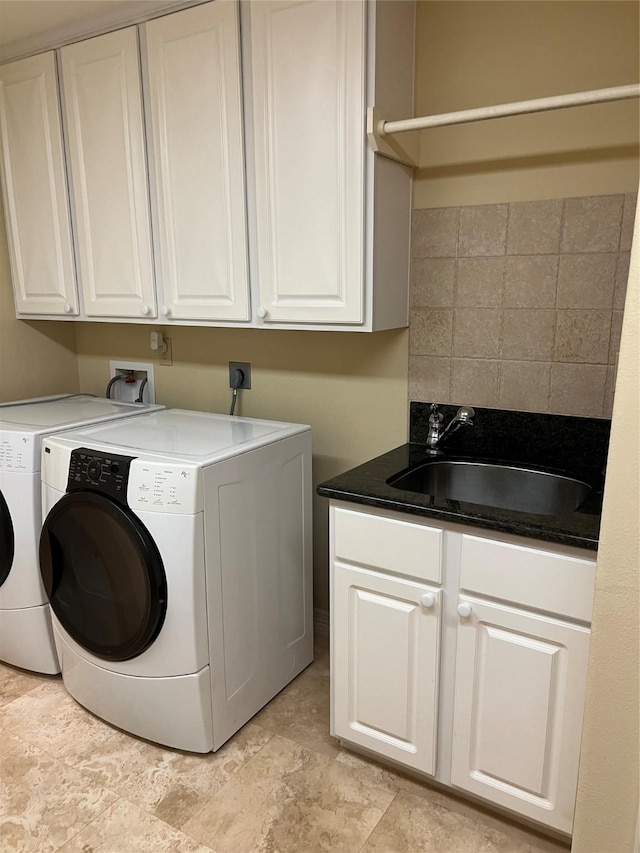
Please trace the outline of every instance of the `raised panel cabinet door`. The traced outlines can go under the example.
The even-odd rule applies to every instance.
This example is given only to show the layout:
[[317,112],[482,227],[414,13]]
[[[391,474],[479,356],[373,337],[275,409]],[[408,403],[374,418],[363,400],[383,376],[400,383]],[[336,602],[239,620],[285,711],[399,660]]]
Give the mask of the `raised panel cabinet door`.
[[169,319],[249,320],[248,262],[243,142],[238,7],[237,2],[214,2],[162,17],[145,24],[151,122],[154,153],[155,195],[157,202],[160,264],[163,298],[161,313]]
[[365,100],[365,8],[363,0],[267,0],[252,4],[250,21],[256,209],[257,259],[260,299],[258,314],[264,321],[321,324],[362,323],[364,314],[364,164]]
[[37,56],[0,66],[0,130],[3,196],[16,309],[17,314],[78,315],[78,306],[69,207],[63,149],[55,56],[52,51]]
[[533,613],[462,596],[458,608],[459,618],[455,680],[454,725],[451,780],[452,784],[566,833],[571,833],[576,791],[590,632],[588,628]]
[[438,588],[382,575],[337,563],[333,570],[331,626],[333,651],[331,693],[333,734],[414,769],[433,775],[435,771],[441,592]]
[[65,114],[67,124],[81,285],[86,315],[90,317],[154,317],[156,313],[148,191],[137,31],[131,27],[63,47],[61,51]]

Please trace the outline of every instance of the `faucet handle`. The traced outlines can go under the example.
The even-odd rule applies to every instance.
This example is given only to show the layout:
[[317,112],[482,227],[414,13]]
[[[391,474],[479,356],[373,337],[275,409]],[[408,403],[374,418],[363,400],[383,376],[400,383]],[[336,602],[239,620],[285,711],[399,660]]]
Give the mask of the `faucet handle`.
[[457,420],[468,422],[471,422],[475,415],[475,410],[471,407],[460,407],[457,412],[455,418]]
[[433,402],[430,406],[430,410],[429,423],[433,424],[438,423],[442,421],[444,416],[438,409],[438,404]]

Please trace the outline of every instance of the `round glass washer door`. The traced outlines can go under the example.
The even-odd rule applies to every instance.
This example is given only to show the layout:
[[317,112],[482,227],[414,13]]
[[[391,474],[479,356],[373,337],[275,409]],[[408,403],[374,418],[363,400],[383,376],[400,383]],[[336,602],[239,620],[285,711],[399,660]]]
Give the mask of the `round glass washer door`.
[[148,530],[129,509],[102,495],[87,490],[66,494],[52,509],[44,523],[40,541],[40,569],[53,612],[66,632],[80,645],[98,657],[113,661],[128,660],[141,654],[157,637],[166,615],[167,597],[166,577],[160,554]]
[[15,552],[15,541],[13,525],[9,509],[3,494],[0,490],[0,587],[5,582],[11,570]]

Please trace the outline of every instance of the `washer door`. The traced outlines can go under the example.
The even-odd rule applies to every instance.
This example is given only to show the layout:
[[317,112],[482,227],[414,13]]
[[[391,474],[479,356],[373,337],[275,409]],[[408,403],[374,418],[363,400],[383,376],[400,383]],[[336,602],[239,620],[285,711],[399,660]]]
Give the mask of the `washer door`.
[[15,542],[13,526],[11,516],[5,498],[0,490],[0,587],[4,583],[10,572],[14,558],[15,548]]
[[167,596],[166,576],[160,555],[150,533],[129,509],[102,495],[86,491],[66,494],[53,508],[45,520],[40,540],[40,565],[43,581],[54,613],[65,630],[75,641],[93,654],[106,660],[121,661],[136,657],[155,640],[166,616]]

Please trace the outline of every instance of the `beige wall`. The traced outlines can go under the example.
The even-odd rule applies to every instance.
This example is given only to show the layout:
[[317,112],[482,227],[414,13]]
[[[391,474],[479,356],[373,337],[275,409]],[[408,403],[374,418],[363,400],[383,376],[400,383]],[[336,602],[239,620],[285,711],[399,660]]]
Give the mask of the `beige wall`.
[[[638,3],[609,0],[602,2],[468,2],[419,0],[417,15],[417,50],[415,115],[426,115],[638,82]],[[634,192],[638,184],[638,101],[628,101],[562,110],[546,114],[512,117],[454,127],[432,129],[421,133],[421,168],[416,174],[414,207],[421,208]]]
[[75,349],[75,325],[71,323],[44,321],[25,322],[16,320],[3,212],[0,204],[0,402],[78,390],[78,370]]
[[598,560],[588,683],[574,839],[573,853],[630,853],[634,848],[634,837],[638,812],[640,736],[639,572],[640,562],[640,388],[637,367],[640,363],[640,219],[637,215],[621,345]]
[[[167,332],[172,342],[173,366],[155,366],[156,401],[172,407],[219,412],[229,412],[228,361],[249,361],[252,366],[252,390],[241,392],[236,414],[311,424],[312,429],[314,477],[315,484],[407,441],[407,329],[374,334],[190,328],[176,327]],[[78,360],[82,390],[102,394],[108,381],[108,359],[153,360],[149,344],[149,327],[84,323],[77,326]],[[314,497],[314,575],[316,608],[328,611],[327,501]]]

